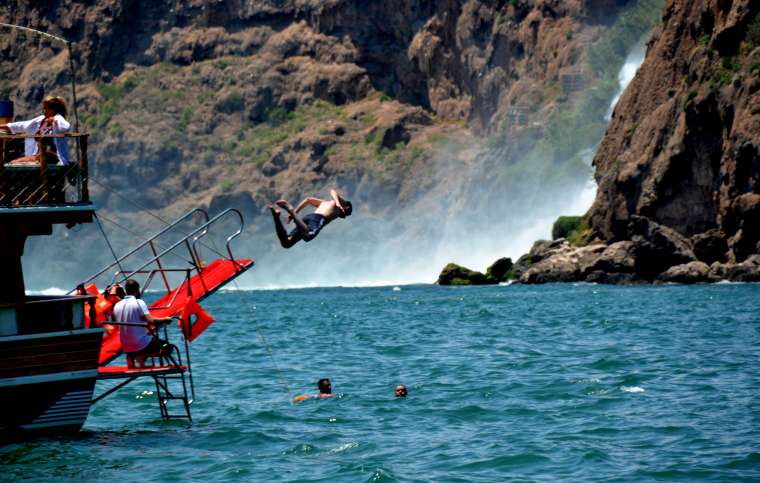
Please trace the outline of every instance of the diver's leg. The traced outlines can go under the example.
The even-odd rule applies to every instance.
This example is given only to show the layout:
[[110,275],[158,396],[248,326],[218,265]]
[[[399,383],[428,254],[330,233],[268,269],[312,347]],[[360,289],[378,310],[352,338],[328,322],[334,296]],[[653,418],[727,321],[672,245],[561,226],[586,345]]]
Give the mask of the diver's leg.
[[283,248],[289,248],[293,246],[297,241],[292,239],[288,236],[287,232],[282,224],[280,217],[280,211],[270,204],[268,207],[272,214],[275,226],[277,236]]
[[296,214],[293,209],[290,203],[284,200],[280,200],[276,202],[276,204],[286,210],[292,218],[296,225],[300,230],[304,237],[304,238],[308,237],[309,229],[301,217]]

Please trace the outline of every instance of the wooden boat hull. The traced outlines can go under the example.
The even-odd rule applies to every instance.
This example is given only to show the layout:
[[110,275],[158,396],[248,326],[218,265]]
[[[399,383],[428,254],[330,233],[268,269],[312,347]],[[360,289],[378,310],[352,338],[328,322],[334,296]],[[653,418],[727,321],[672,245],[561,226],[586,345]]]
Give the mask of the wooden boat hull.
[[98,328],[41,333],[0,338],[0,398],[3,402],[3,409],[0,413],[0,439],[12,439],[34,433],[65,433],[78,431],[86,421],[94,390],[98,372],[98,360],[103,330]]

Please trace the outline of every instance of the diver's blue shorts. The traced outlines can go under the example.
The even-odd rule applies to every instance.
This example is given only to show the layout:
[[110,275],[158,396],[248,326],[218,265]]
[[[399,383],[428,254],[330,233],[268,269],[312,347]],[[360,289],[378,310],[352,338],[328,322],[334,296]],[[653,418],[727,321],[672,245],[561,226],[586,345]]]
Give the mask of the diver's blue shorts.
[[302,239],[307,242],[317,236],[317,235],[325,225],[325,217],[319,214],[313,213],[305,215],[302,219],[308,228],[308,232],[304,233],[298,226],[290,232],[289,237],[294,238]]

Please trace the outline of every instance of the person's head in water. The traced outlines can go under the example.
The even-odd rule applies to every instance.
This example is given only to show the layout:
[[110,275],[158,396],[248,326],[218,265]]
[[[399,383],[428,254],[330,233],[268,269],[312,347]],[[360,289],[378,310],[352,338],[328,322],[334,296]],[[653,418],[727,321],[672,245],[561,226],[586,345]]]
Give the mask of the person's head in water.
[[133,279],[128,279],[125,284],[125,291],[127,295],[131,295],[139,299],[140,293],[140,286],[138,282]]
[[344,209],[338,217],[345,218],[351,215],[352,211],[352,204],[351,202],[340,197],[340,201],[341,205]]
[[400,384],[396,386],[395,391],[395,396],[398,397],[406,397],[407,395],[407,389],[405,385],[401,384]]
[[327,378],[323,378],[318,381],[318,387],[321,395],[322,394],[331,394],[331,383],[329,379]]

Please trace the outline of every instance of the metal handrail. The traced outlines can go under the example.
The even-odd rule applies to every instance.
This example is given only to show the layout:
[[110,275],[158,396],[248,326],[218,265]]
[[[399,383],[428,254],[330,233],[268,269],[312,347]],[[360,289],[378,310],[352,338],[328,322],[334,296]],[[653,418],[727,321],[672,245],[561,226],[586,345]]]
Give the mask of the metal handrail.
[[[198,262],[196,245],[197,239],[194,239],[192,246],[189,242],[189,239],[195,237],[199,238],[207,233],[209,227],[228,215],[233,214],[237,215],[240,223],[237,231],[230,235],[227,239],[226,245],[229,256],[229,260],[236,264],[230,246],[230,242],[235,238],[241,234],[244,227],[244,223],[242,215],[237,209],[229,208],[212,218],[204,224],[198,227],[194,230],[168,248],[164,250],[142,265],[128,274],[119,278],[114,276],[113,282],[124,281],[139,273],[145,273],[145,268],[153,263],[157,262],[163,257],[171,252],[182,244],[186,244],[191,253],[191,256],[197,257],[193,260],[199,272],[202,268]],[[103,274],[107,270],[117,264],[113,263],[100,272],[83,283],[86,283]],[[129,254],[119,260],[121,261],[128,256],[134,253],[135,249]]]
[[[66,201],[63,192],[63,178],[50,181],[48,171],[55,166],[59,175],[66,175],[69,179],[70,183],[75,185],[77,190],[75,203],[89,203],[87,146],[89,134],[78,132],[52,134],[8,134],[0,133],[0,187],[0,204],[13,207],[36,205],[67,205],[73,203]],[[11,163],[15,160],[6,159],[6,147],[8,142],[19,139],[36,139],[38,144],[45,138],[71,138],[77,143],[74,151],[77,160],[72,159],[66,166],[49,165],[40,157],[36,161],[29,163]],[[7,185],[6,173],[16,176],[13,172],[17,169],[26,169],[39,165],[39,177],[12,180],[12,185]],[[42,150],[38,148],[40,156]],[[30,184],[31,179],[35,182]]]
[[[232,240],[240,235],[244,228],[244,220],[242,214],[236,209],[227,209],[216,217],[220,217],[225,214],[234,212],[238,216],[239,222],[239,227],[237,231],[228,237],[227,237],[225,245],[230,259],[233,263],[236,263],[231,250],[230,244]],[[196,258],[196,260],[200,260],[198,254],[196,245],[199,239],[207,234],[209,230],[207,230],[193,238],[192,251]]]
[[[86,284],[102,275],[107,271],[118,265],[127,258],[146,246],[151,245],[154,240],[166,233],[196,213],[201,213],[207,222],[202,226],[207,226],[209,222],[209,216],[206,210],[199,208],[195,208],[180,217],[160,231],[112,263],[105,267],[103,269],[82,282],[82,284]],[[157,258],[160,258],[160,255],[156,255],[150,263]]]
[[10,140],[13,139],[26,139],[31,138],[35,139],[56,138],[78,138],[85,137],[89,136],[89,133],[73,132],[65,132],[61,133],[41,134],[18,133],[10,134],[0,133],[0,139]]
[[[198,235],[198,234],[207,230],[209,226],[215,223],[223,217],[233,212],[238,215],[241,225],[237,232],[234,234],[234,238],[242,232],[243,224],[242,214],[236,209],[230,208],[212,218],[205,224],[197,228],[183,239],[178,241],[173,245],[162,252],[132,272],[123,279],[125,280],[145,269],[149,265],[170,252],[182,244],[187,242],[190,238]],[[227,246],[231,261],[234,261],[228,242]]]

